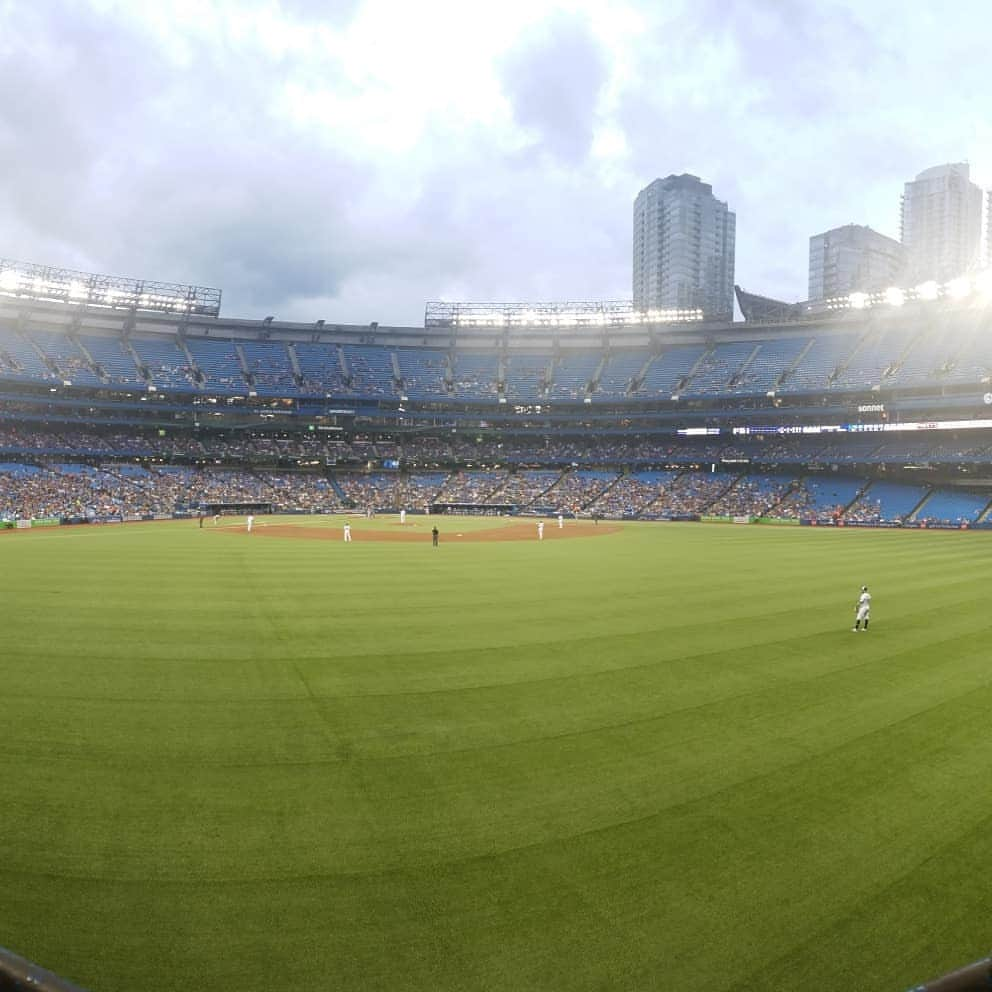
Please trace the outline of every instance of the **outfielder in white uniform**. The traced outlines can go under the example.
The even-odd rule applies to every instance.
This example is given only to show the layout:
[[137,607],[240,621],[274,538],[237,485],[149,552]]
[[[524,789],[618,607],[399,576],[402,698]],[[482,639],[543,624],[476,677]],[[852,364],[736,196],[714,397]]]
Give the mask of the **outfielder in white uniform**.
[[352,541],[350,524],[345,523],[343,527],[343,538],[344,542],[350,542]]
[[559,529],[563,529],[563,516],[562,514],[558,514],[557,520]]
[[399,514],[400,518],[400,523],[401,525],[405,524],[406,516],[406,509],[401,509]]
[[538,523],[537,527],[538,533],[538,539],[543,541],[544,526],[544,522],[543,520]]
[[247,517],[247,532],[251,533],[253,527],[254,519],[254,515],[250,514]]
[[858,632],[863,622],[866,633],[869,625],[870,615],[871,597],[867,586],[863,586],[856,607],[856,619],[855,626],[851,629]]

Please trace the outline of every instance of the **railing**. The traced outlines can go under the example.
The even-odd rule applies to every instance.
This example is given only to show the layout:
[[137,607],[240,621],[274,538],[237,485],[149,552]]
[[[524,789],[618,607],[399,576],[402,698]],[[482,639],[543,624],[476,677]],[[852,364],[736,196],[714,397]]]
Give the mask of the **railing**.
[[988,957],[979,961],[921,985],[916,986],[909,992],[975,992],[992,989],[992,957]]
[[5,949],[0,947],[0,992],[65,992],[85,992],[80,987],[72,984],[56,975]]
[[[0,946],[0,992],[85,992],[85,990],[40,967]],[[981,960],[928,982],[913,987],[909,992],[979,992],[992,989],[992,956]]]

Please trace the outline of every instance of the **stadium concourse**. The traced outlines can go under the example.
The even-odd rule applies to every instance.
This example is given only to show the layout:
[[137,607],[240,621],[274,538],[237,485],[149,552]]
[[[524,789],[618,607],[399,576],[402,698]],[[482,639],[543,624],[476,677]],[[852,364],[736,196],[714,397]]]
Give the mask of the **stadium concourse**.
[[330,326],[230,320],[213,313],[161,313],[0,294],[0,513],[6,521],[96,521],[197,514],[209,509],[297,513],[356,511],[489,512],[653,520],[710,518],[846,525],[981,527],[992,523],[992,421],[990,309],[978,299],[919,301],[886,311],[793,313],[776,324],[628,324],[493,321],[425,320],[425,327]]

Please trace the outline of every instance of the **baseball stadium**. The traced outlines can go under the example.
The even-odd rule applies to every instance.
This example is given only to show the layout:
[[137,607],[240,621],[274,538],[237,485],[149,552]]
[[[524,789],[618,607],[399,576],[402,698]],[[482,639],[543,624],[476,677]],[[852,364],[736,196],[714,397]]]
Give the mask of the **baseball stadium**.
[[[992,897],[976,867],[992,860],[988,579],[992,580],[992,287],[988,273],[906,290],[788,306],[736,289],[743,321],[710,321],[697,311],[635,311],[629,302],[427,303],[422,326],[306,324],[222,317],[219,289],[96,275],[0,259],[0,475],[4,809],[0,833],[5,988],[462,990],[904,990],[986,955]],[[987,988],[988,961],[927,987]],[[873,594],[872,624],[852,631],[859,591]]]

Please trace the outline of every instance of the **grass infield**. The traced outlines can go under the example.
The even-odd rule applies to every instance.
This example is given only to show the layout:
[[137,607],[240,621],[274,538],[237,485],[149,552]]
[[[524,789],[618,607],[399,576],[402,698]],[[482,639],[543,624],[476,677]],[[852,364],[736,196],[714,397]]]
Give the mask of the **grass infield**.
[[[441,547],[431,549],[427,519],[411,518],[423,542],[361,541],[362,530],[397,528],[396,518],[354,521],[354,543],[261,535],[272,520],[258,519],[259,536],[195,521],[0,534],[3,691],[0,943],[94,990],[552,990],[895,990],[985,955],[992,943],[992,855],[991,612],[992,534],[635,524],[585,540],[459,541],[454,536],[494,526],[493,521],[441,520]],[[850,632],[860,584],[874,593],[871,632]]]

